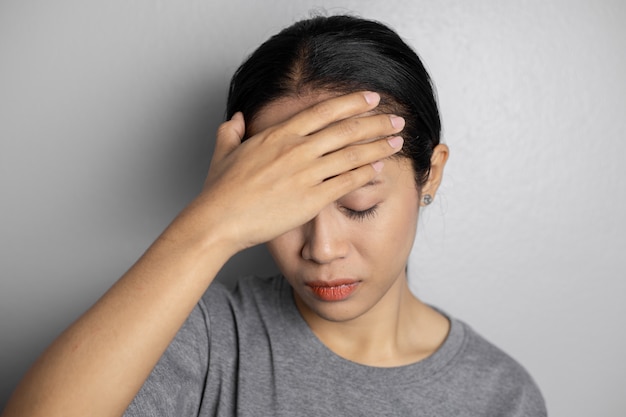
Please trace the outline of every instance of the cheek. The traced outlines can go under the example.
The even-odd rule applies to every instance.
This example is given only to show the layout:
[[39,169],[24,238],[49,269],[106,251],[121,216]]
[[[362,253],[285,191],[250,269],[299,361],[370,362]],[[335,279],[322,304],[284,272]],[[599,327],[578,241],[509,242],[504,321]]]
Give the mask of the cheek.
[[415,237],[418,215],[418,209],[417,192],[415,197],[408,195],[394,201],[392,205],[382,214],[375,230],[369,234],[369,239],[370,253],[378,258],[382,257],[405,261],[412,248]]
[[384,208],[381,212],[381,218],[379,224],[380,239],[386,245],[382,248],[385,252],[396,251],[392,256],[398,257],[406,255],[410,252],[415,237],[419,211],[419,192],[414,179],[414,173],[411,163],[408,159],[403,158],[391,160],[389,178],[393,187],[390,191]]

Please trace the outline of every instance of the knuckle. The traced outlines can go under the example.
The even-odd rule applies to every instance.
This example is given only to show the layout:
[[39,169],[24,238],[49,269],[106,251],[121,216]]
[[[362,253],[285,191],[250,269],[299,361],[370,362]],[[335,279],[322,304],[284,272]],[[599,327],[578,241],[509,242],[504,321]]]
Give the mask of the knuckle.
[[263,142],[274,142],[278,141],[281,135],[280,134],[275,128],[271,127],[265,131],[264,135],[261,136]]
[[352,164],[357,162],[360,160],[361,156],[359,151],[355,148],[348,148],[344,150],[344,157],[346,161]]
[[263,142],[268,143],[275,145],[283,141],[286,135],[283,128],[282,130],[280,126],[271,126],[266,129],[265,133],[263,136]]
[[221,123],[218,127],[216,133],[217,137],[222,136],[228,132],[229,128],[228,122],[223,122],[225,123]]
[[357,133],[359,129],[360,123],[360,121],[355,119],[351,119],[343,122],[339,124],[338,125],[339,134],[343,136],[351,136]]
[[328,101],[324,101],[313,106],[312,111],[316,117],[318,117],[324,120],[331,120],[334,116],[334,110],[332,105]]

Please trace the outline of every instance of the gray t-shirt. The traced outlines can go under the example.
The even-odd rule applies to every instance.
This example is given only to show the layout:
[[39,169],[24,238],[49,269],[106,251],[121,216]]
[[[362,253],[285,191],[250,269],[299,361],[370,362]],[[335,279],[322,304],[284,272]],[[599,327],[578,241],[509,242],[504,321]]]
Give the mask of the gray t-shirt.
[[442,346],[430,357],[411,365],[388,368],[364,366],[339,357],[327,348],[313,333],[300,315],[294,303],[291,288],[283,277],[241,279],[233,291],[214,283],[201,300],[175,338],[126,412],[125,416],[289,416],[434,416],[441,417],[464,416],[496,416],[537,417],[546,416],[544,401],[539,390],[527,372],[509,356],[488,342],[461,321],[450,318],[451,326],[449,334]]

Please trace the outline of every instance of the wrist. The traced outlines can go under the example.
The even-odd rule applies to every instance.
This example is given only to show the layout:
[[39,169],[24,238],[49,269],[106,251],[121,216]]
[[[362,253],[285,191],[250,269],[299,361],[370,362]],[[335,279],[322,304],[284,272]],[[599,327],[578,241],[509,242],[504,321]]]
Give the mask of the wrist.
[[208,197],[201,194],[188,205],[172,222],[158,240],[164,240],[175,246],[179,250],[188,253],[196,253],[205,259],[207,255],[214,259],[222,259],[224,264],[231,257],[245,248],[238,241],[235,227],[230,226],[224,215],[225,209],[217,206]]

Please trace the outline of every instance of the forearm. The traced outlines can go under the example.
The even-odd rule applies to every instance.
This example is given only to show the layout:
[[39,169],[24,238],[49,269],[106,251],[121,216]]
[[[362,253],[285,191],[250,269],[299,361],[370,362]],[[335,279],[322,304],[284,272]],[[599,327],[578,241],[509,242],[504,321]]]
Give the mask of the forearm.
[[3,416],[110,416],[121,415],[223,264],[239,250],[273,239],[313,219],[323,208],[371,181],[382,168],[382,160],[401,150],[401,143],[387,140],[388,136],[401,131],[405,121],[387,114],[363,115],[379,105],[379,94],[360,92],[334,98],[306,109],[280,124],[267,127],[241,144],[246,129],[243,116],[239,113],[219,127],[214,154],[204,191],[171,225],[136,264],[86,313],[54,342],[34,365],[17,389]]
[[33,366],[16,390],[3,416],[86,416],[106,416],[121,415],[144,381],[218,271],[232,254],[227,245],[218,238],[206,237],[196,231],[207,227],[196,206],[193,205],[176,219],[173,223],[125,275],[90,309],[61,335],[45,352]]

